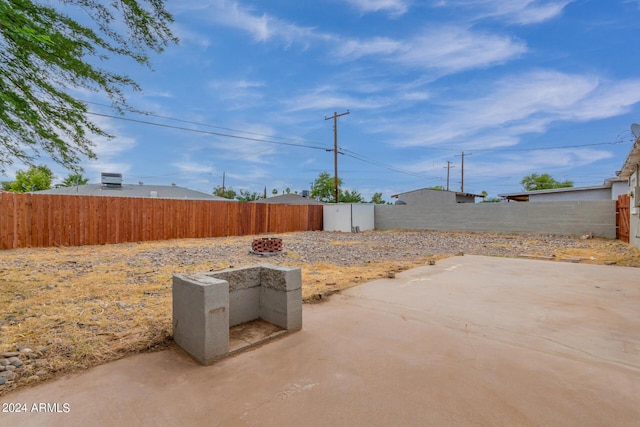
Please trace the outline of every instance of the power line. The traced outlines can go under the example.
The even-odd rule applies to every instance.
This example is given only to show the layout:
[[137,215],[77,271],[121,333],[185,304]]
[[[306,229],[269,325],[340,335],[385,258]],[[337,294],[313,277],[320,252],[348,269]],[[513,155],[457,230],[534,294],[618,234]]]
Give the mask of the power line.
[[341,154],[372,165],[395,172],[404,174],[420,178],[435,179],[439,179],[439,177],[428,176],[417,172],[413,172],[399,169],[389,165],[383,163],[368,159],[355,152],[342,148],[338,148],[343,151]]
[[[88,111],[88,114],[143,124],[155,126],[204,134],[227,137],[252,141],[259,142],[263,142],[272,144],[315,149],[326,151],[335,151],[327,147],[290,143],[254,138],[196,129],[182,127],[123,117]],[[438,179],[438,177],[427,176],[422,174],[403,170],[378,162],[370,160],[355,152],[338,147],[338,154],[346,155],[360,161],[367,163],[395,172],[413,176],[421,178]],[[341,150],[349,152],[353,154],[342,153]],[[180,121],[178,118],[173,120]]]
[[[306,141],[300,138],[296,138],[282,137],[274,135],[269,135],[208,124],[200,122],[192,121],[165,116],[149,112],[140,112],[140,114],[178,122],[219,129],[240,133],[270,138],[281,139],[287,141],[296,141],[307,142],[313,144],[320,144],[319,142],[311,141]],[[599,143],[545,147],[529,148],[486,148],[488,149],[473,148],[474,152],[499,152],[522,151],[539,151],[560,149],[573,148],[578,148],[605,145],[614,145],[626,142],[622,138],[622,134],[631,132],[625,130],[618,135],[616,141]],[[101,106],[109,108],[114,108],[106,104],[83,100],[83,103]],[[426,147],[437,150],[460,151],[460,148],[452,148],[432,147]],[[119,119],[123,119],[123,117],[104,115],[106,117],[110,117]],[[150,123],[159,126],[171,127],[172,126]],[[89,114],[100,115],[99,113],[92,112],[88,112]],[[187,127],[185,130],[196,131]],[[128,120],[135,121],[134,119],[124,119]],[[257,139],[259,142],[264,140]],[[175,129],[184,129],[178,127]]]
[[[135,112],[142,115],[154,117],[177,122],[212,128],[247,134],[252,135],[285,140],[286,141],[295,141],[306,142],[316,144],[321,144],[313,141],[306,141],[300,138],[296,138],[282,137],[273,135],[269,135],[248,131],[213,125],[205,123],[181,119],[157,114],[149,112]],[[105,104],[88,101],[81,101],[85,103],[110,108],[114,108]],[[321,129],[319,127],[313,130]],[[90,114],[96,114],[95,112]]]
[[474,152],[486,152],[521,151],[540,151],[561,149],[574,148],[578,148],[594,146],[607,145],[614,145],[619,144],[625,141],[615,141],[613,142],[596,143],[588,144],[573,145],[559,146],[548,147],[530,148],[523,148],[501,149],[477,149],[473,148]]
[[228,134],[217,132],[195,129],[176,126],[158,123],[142,120],[122,117],[89,111],[87,111],[87,114],[116,119],[137,123],[161,127],[198,133],[225,137],[245,140],[268,143],[272,144],[298,147],[316,149],[325,151],[332,150],[325,147],[300,144],[254,138]]
[[[525,148],[493,148],[483,149],[473,148],[474,152],[500,152],[523,151],[540,151],[562,149],[579,148],[595,146],[608,145],[616,145],[626,142],[620,138],[616,140],[611,142],[594,143],[586,144],[571,145],[555,146],[547,147]],[[459,151],[459,149],[451,148],[429,147],[428,148],[439,150],[455,151]]]

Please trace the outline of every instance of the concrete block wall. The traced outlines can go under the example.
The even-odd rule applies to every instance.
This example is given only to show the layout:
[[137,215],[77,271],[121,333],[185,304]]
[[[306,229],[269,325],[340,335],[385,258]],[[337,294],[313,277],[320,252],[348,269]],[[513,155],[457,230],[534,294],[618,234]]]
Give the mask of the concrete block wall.
[[507,233],[520,234],[549,234],[578,236],[592,233],[593,236],[614,239],[616,234],[615,213],[615,200],[597,201],[550,202],[528,203],[488,203],[423,206],[399,205],[375,205],[375,226],[376,230],[403,229]]
[[189,275],[183,274],[173,276],[173,340],[188,353],[201,363],[206,365],[229,352],[229,285],[226,281],[210,277],[203,273]]
[[261,319],[289,331],[296,331],[302,329],[302,282],[300,269],[270,265],[261,265],[248,267],[227,269],[217,272],[173,275],[173,337],[175,342],[202,364],[207,365],[229,353],[229,328],[252,320]]

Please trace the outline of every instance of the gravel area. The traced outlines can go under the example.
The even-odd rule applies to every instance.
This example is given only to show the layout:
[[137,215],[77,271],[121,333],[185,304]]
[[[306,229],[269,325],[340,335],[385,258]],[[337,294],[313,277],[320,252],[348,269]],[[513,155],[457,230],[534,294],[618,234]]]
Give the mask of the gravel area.
[[[340,266],[357,266],[365,262],[380,260],[406,260],[428,256],[455,255],[461,253],[490,256],[517,257],[523,254],[532,254],[550,257],[575,250],[599,255],[600,259],[632,258],[639,254],[635,248],[618,241],[549,235],[508,235],[422,231],[391,231],[385,232],[341,233],[337,232],[305,232],[282,234],[284,250],[299,257],[298,261],[304,264],[324,263]],[[231,265],[240,265],[254,262],[262,258],[248,253],[251,236],[225,239],[203,239],[198,246],[177,248],[167,245],[149,250],[139,251],[136,262],[145,257],[153,266],[160,267],[169,264],[184,266],[199,264],[208,260],[226,261]],[[280,263],[280,257],[263,257],[264,262]],[[640,267],[640,263],[631,261],[631,265]]]

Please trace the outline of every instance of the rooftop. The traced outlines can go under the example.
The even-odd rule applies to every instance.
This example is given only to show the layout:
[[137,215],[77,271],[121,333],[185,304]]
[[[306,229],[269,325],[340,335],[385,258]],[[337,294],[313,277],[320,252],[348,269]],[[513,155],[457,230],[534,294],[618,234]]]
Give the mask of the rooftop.
[[34,193],[39,194],[73,195],[88,196],[128,197],[141,198],[180,199],[191,200],[208,200],[231,201],[226,199],[213,195],[174,185],[141,185],[123,184],[119,186],[115,186],[99,184],[88,184],[79,186],[67,187],[62,187],[34,192]]

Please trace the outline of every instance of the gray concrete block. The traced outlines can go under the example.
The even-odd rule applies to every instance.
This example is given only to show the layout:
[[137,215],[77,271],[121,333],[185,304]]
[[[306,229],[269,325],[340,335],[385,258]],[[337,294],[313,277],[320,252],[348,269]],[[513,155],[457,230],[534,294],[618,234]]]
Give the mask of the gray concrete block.
[[191,275],[174,275],[173,280],[173,337],[175,342],[199,362],[206,365],[227,354],[229,350],[229,289],[228,282],[199,274]]
[[302,284],[300,268],[285,267],[267,264],[263,264],[261,269],[260,286],[279,290],[288,291],[299,289],[301,289]]
[[589,233],[597,237],[615,238],[615,202],[608,200],[601,201],[514,203],[457,204],[434,206],[392,206],[376,205],[374,209],[375,228],[379,230],[401,229],[485,232],[552,234],[578,236]]
[[261,318],[266,321],[282,328],[289,330],[300,330],[302,327],[302,290],[298,289],[286,292],[267,287],[261,287],[260,310]]
[[255,287],[240,289],[229,293],[229,326],[231,327],[260,318],[260,307],[261,287],[259,286],[253,286]]
[[226,269],[216,272],[205,273],[209,276],[217,278],[229,282],[230,293],[237,290],[259,286],[261,281],[261,266],[252,266],[250,267],[239,267]]
[[205,365],[229,354],[229,327],[261,318],[266,321],[289,331],[295,331],[302,328],[302,282],[300,269],[268,265],[228,269],[217,272],[175,275],[173,279],[173,313],[174,341],[200,362]]

